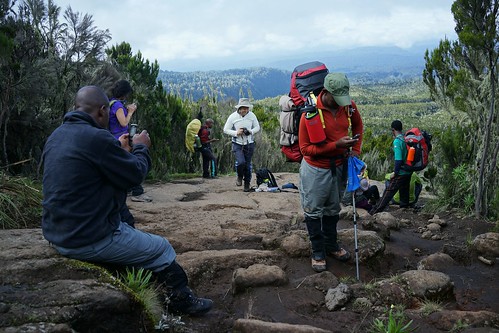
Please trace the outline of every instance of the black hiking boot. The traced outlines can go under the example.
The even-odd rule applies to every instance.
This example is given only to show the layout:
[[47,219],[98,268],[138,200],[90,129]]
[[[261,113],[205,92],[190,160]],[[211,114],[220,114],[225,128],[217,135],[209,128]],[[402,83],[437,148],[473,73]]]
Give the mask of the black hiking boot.
[[244,182],[244,192],[249,192],[251,191],[250,182]]
[[185,287],[180,290],[175,292],[172,292],[169,298],[170,300],[168,306],[169,312],[195,316],[200,315],[207,313],[211,309],[213,305],[213,301],[210,299],[196,297],[188,287]]

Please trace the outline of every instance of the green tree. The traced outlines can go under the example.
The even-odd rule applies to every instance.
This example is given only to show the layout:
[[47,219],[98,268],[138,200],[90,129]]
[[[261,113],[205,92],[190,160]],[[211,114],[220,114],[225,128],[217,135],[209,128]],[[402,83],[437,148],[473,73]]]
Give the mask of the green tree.
[[2,0],[0,7],[1,18],[0,23],[0,42],[10,47],[1,53],[0,72],[0,114],[1,164],[5,166],[14,162],[28,159],[33,162],[27,166],[36,171],[45,139],[55,126],[59,125],[63,116],[72,104],[75,91],[82,85],[89,81],[103,54],[104,46],[110,38],[108,31],[96,30],[90,15],[81,15],[75,12],[69,7],[64,11],[64,23],[60,19],[60,7],[56,6],[52,0],[26,0],[17,7],[17,11],[13,10],[13,1]]
[[497,159],[499,151],[499,123],[495,106],[495,97],[498,85],[498,63],[499,50],[498,46],[499,36],[497,28],[498,23],[499,2],[495,0],[456,0],[452,6],[452,11],[456,24],[455,30],[458,36],[458,40],[453,42],[446,40],[441,41],[438,48],[425,54],[426,67],[423,73],[424,82],[428,85],[432,98],[444,108],[455,115],[457,122],[464,124],[472,131],[474,144],[473,148],[474,163],[469,163],[477,167],[473,180],[475,204],[474,211],[476,216],[487,215],[498,187],[497,166]]

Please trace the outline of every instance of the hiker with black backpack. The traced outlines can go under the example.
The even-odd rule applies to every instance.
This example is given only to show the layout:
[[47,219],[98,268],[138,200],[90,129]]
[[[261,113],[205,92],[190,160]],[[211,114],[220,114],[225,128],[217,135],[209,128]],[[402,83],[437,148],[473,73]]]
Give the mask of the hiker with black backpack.
[[401,120],[394,120],[391,124],[391,130],[394,137],[392,145],[394,153],[394,170],[390,177],[388,185],[385,189],[382,197],[375,207],[374,207],[369,211],[369,215],[373,215],[384,210],[398,191],[400,196],[400,202],[399,204],[400,208],[405,208],[410,206],[409,202],[410,194],[410,184],[412,173],[412,171],[407,170],[403,167],[408,157],[408,150],[404,139],[403,126]]
[[[300,168],[300,188],[301,204],[304,211],[306,225],[312,248],[311,268],[317,272],[326,271],[326,254],[341,261],[347,261],[350,257],[350,253],[339,246],[337,239],[337,224],[339,220],[340,206],[340,201],[346,186],[348,155],[360,155],[363,129],[362,118],[349,94],[349,81],[343,73],[329,73],[325,77],[322,91],[317,95],[316,116],[311,112],[303,113],[299,126],[299,141],[300,150],[303,155]],[[351,125],[352,137],[348,134]]]
[[236,111],[229,116],[224,126],[224,133],[232,137],[232,152],[234,153],[237,167],[236,168],[237,174],[236,185],[240,186],[244,183],[244,191],[247,192],[251,191],[250,184],[252,175],[251,168],[252,158],[255,147],[254,135],[261,130],[257,117],[252,111],[253,107],[248,98],[240,98],[238,103],[235,107]]

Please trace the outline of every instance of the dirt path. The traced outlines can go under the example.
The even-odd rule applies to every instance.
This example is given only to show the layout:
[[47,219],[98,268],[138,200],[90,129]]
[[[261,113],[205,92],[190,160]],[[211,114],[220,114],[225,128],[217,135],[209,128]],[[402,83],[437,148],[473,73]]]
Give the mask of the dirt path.
[[[308,325],[336,332],[365,332],[371,323],[373,312],[369,309],[360,311],[348,303],[342,311],[328,311],[324,306],[324,292],[307,286],[304,282],[313,275],[307,254],[290,256],[279,247],[283,239],[291,234],[306,235],[299,200],[298,190],[291,189],[279,193],[257,192],[246,193],[236,186],[234,177],[221,177],[216,179],[197,178],[164,184],[146,186],[146,191],[154,200],[149,203],[128,202],[137,221],[136,228],[166,236],[178,252],[178,260],[186,269],[195,290],[199,295],[209,297],[215,301],[215,309],[202,318],[183,318],[187,332],[231,332],[236,318],[251,318],[271,322]],[[456,263],[444,272],[449,275],[455,286],[455,299],[447,300],[444,305],[445,309],[472,311],[485,310],[499,313],[498,265],[486,266],[467,250],[466,240],[491,230],[491,223],[457,218],[450,214],[440,217],[448,222],[442,231],[440,240],[428,240],[421,237],[421,229],[433,216],[392,207],[390,211],[404,225],[400,230],[391,232],[390,240],[386,241],[384,255],[360,266],[361,282],[367,283],[417,268],[418,262],[427,255],[438,252],[452,253]],[[254,262],[280,266],[288,277],[287,285],[250,288],[235,295],[232,291],[232,276],[237,268],[251,266]],[[341,280],[355,288],[355,261],[341,263],[330,259],[328,263],[328,270]],[[420,328],[419,332],[443,332],[430,323],[427,319],[414,317],[415,322]],[[299,186],[298,175],[291,173],[275,174],[278,184],[294,183]],[[353,228],[352,220],[341,220],[338,228]]]

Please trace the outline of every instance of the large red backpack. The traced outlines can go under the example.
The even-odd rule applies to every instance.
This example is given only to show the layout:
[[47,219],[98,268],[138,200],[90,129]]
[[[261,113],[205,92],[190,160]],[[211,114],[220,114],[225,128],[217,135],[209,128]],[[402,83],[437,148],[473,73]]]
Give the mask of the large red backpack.
[[280,103],[281,109],[280,117],[281,133],[280,143],[282,152],[286,156],[288,161],[295,162],[301,162],[302,158],[298,143],[298,131],[300,118],[303,111],[310,104],[315,106],[315,101],[310,98],[312,94],[318,96],[323,88],[324,79],[329,72],[326,66],[322,62],[314,61],[297,66],[293,71],[291,75],[291,82],[289,95],[281,97]]
[[[402,167],[403,170],[410,171],[419,171],[425,169],[428,164],[429,160],[429,154],[432,149],[431,141],[432,137],[430,134],[423,130],[423,131],[418,128],[413,128],[406,131],[404,138],[408,152],[408,156],[411,156],[405,163]],[[411,150],[413,151],[411,154]]]
[[317,97],[323,88],[324,80],[326,76],[329,72],[325,64],[318,61],[314,61],[297,66],[293,71],[291,77],[290,91],[289,95],[297,107],[305,104],[311,93],[314,93]]

